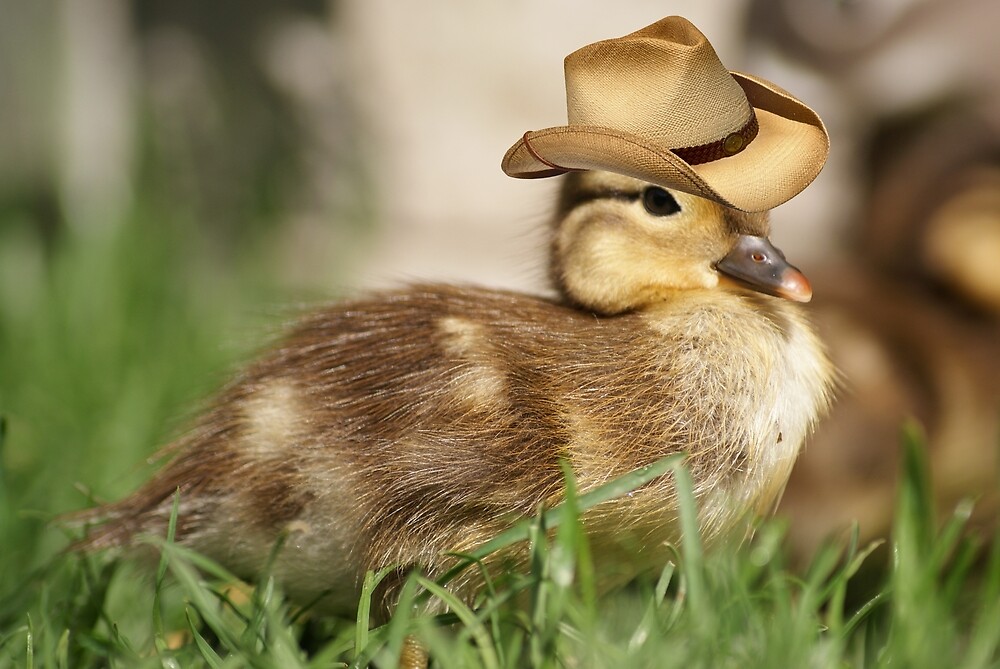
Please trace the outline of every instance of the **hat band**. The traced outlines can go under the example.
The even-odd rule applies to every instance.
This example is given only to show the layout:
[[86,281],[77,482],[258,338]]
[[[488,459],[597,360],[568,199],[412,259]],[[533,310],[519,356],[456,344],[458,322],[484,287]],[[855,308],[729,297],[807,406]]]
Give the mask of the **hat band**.
[[697,146],[673,149],[671,151],[680,158],[691,165],[695,165],[710,162],[734,155],[742,151],[757,135],[759,127],[756,115],[751,106],[751,116],[747,123],[739,130],[728,135],[724,138],[715,142]]

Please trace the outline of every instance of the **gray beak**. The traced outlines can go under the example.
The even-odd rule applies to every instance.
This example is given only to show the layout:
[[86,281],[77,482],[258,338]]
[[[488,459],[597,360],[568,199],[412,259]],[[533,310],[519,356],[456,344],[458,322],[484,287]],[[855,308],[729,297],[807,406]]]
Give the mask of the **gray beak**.
[[799,302],[809,302],[812,296],[812,290],[808,279],[796,268],[786,261],[783,253],[771,244],[767,238],[747,235],[740,235],[733,249],[721,260],[716,264],[716,269],[730,277],[735,278],[748,287],[759,292]]

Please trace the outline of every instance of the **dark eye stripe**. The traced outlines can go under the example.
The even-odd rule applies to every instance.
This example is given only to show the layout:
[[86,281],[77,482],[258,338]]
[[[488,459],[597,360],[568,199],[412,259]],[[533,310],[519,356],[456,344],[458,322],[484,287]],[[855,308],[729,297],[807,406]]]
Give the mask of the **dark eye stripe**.
[[614,199],[629,202],[634,202],[638,200],[640,196],[640,192],[629,192],[617,190],[608,189],[604,190],[582,191],[573,192],[572,196],[562,203],[561,211],[566,212],[581,205],[595,200],[604,199]]

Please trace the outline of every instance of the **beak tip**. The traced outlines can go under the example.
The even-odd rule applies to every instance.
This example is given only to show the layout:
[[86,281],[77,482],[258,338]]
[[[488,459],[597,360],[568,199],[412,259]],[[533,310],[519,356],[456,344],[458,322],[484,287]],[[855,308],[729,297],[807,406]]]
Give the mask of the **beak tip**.
[[796,269],[790,267],[784,274],[782,278],[780,292],[781,296],[794,301],[804,303],[811,301],[813,293],[811,286],[807,278],[800,272]]

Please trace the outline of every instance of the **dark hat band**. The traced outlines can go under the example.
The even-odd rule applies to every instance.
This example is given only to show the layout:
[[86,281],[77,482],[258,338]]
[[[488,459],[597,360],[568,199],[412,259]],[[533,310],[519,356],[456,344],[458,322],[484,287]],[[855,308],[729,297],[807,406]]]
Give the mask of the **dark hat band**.
[[734,155],[740,152],[751,143],[758,133],[759,127],[756,115],[751,106],[751,116],[747,123],[738,131],[731,133],[721,140],[706,144],[697,146],[673,149],[671,151],[680,158],[691,165],[695,165],[710,162]]

